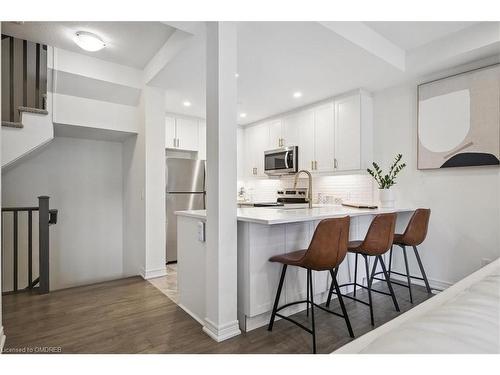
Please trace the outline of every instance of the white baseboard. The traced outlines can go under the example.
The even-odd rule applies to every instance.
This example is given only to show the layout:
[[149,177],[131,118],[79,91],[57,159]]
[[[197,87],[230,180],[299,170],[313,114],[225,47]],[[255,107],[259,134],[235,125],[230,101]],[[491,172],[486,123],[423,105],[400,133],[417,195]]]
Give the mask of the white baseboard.
[[0,326],[0,353],[4,352],[3,351],[3,348],[5,343],[6,337],[4,334],[4,331],[3,326]]
[[207,318],[205,318],[203,329],[204,332],[213,339],[218,342],[222,342],[223,341],[239,335],[241,334],[241,329],[240,331],[238,320],[231,322],[221,326],[218,326],[212,322]]
[[167,266],[158,269],[148,270],[146,270],[142,269],[141,274],[142,277],[146,280],[159,277],[166,276],[167,272],[166,267]]
[[[428,281],[430,286],[432,290],[441,291],[446,289],[453,285],[454,284],[449,282],[433,279],[428,277]],[[397,275],[392,273],[391,275],[391,279],[394,279],[406,283],[408,279],[404,276]],[[421,286],[425,286],[425,284],[423,280],[413,279],[412,277],[411,282],[412,284]]]

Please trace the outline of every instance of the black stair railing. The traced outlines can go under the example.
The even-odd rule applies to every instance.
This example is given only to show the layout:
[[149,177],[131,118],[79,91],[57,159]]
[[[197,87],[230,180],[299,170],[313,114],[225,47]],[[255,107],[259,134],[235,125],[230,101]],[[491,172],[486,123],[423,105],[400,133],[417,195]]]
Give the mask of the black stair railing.
[[[50,289],[49,282],[50,282],[49,261],[50,248],[49,243],[49,226],[57,223],[57,218],[58,210],[49,208],[49,196],[40,196],[38,199],[39,203],[38,207],[14,207],[2,208],[2,230],[3,228],[3,222],[6,216],[4,213],[12,213],[13,221],[13,290],[1,293],[4,294],[11,294],[36,289],[41,294],[49,293]],[[28,237],[28,284],[26,288],[19,288],[18,281],[19,277],[18,272],[19,268],[18,259],[19,261],[18,235],[19,227],[18,222],[20,213],[27,213],[28,221],[27,235]],[[33,280],[33,212],[38,210],[39,216],[39,276]],[[2,245],[2,259],[4,256],[4,249]]]

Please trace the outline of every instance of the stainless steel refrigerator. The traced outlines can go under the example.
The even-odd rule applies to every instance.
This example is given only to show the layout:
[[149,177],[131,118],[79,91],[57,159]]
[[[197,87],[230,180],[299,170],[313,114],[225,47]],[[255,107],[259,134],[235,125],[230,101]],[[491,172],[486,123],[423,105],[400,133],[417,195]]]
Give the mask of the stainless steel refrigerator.
[[167,262],[175,262],[177,259],[177,218],[174,211],[205,209],[205,160],[198,160],[175,158],[166,158],[166,258]]

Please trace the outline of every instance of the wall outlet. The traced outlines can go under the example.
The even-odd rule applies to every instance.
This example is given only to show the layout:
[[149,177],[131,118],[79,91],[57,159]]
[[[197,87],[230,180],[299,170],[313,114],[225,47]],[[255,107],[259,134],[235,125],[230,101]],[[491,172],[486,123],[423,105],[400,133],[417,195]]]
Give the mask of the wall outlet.
[[481,267],[483,267],[488,264],[491,263],[492,260],[488,258],[482,258],[481,261]]

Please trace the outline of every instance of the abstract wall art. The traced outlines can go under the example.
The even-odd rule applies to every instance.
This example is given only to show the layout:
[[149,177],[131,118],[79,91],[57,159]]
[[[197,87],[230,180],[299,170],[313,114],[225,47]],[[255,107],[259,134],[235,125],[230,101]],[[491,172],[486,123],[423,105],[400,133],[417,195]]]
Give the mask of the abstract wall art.
[[486,67],[418,85],[418,148],[418,169],[427,169],[495,165],[500,166],[500,64]]

